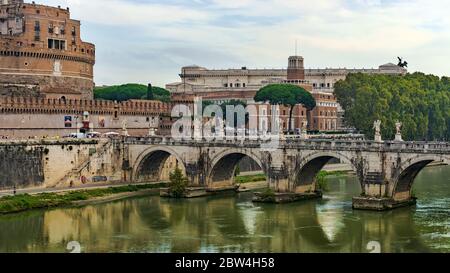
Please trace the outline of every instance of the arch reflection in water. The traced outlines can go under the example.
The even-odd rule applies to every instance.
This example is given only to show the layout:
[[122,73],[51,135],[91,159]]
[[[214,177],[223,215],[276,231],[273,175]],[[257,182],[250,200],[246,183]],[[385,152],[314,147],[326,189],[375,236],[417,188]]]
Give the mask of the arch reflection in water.
[[355,177],[330,178],[330,189],[321,201],[311,201],[281,205],[263,204],[252,204],[252,193],[187,200],[162,199],[158,197],[145,197],[80,208],[48,210],[0,217],[0,252],[67,252],[66,247],[68,242],[75,241],[81,242],[82,252],[369,252],[367,247],[370,242],[379,242],[382,252],[412,252],[447,251],[450,244],[448,233],[450,198],[449,167],[425,169],[417,178],[416,185],[420,201],[417,208],[407,208],[381,213],[355,211],[351,210],[351,197],[361,189]]

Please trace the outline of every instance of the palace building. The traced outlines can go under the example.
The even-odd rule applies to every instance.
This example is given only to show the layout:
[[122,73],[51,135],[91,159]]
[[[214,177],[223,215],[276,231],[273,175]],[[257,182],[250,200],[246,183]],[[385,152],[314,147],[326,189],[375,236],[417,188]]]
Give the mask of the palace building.
[[[249,69],[245,67],[238,69],[212,70],[195,65],[183,67],[180,74],[181,82],[167,84],[166,88],[176,97],[182,94],[190,94],[201,97],[205,100],[213,101],[220,103],[232,100],[242,100],[253,105],[255,94],[263,87],[270,84],[281,83],[296,84],[311,92],[317,103],[317,107],[311,112],[307,121],[309,130],[316,131],[335,131],[345,129],[342,122],[343,113],[334,96],[334,84],[340,80],[345,80],[346,76],[351,73],[385,74],[394,75],[405,75],[408,70],[391,63],[379,66],[378,69],[354,69],[340,68],[304,69],[304,58],[300,56],[291,56],[288,60],[288,69]],[[306,117],[306,110],[299,106],[294,111],[293,128],[300,128]],[[290,112],[282,106],[280,115],[285,129],[288,127],[287,118],[283,113]]]
[[93,68],[95,61],[95,46],[90,43],[83,42],[80,35],[80,21],[71,19],[69,8],[53,7],[31,3],[26,3],[22,0],[0,0],[0,96],[28,96],[54,99],[92,99],[94,83],[93,78]]

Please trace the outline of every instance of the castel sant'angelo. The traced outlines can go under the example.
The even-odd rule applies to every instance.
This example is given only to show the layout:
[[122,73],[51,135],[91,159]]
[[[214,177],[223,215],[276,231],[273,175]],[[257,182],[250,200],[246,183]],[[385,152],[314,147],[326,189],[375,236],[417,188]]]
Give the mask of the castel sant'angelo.
[[159,120],[170,112],[171,104],[156,101],[134,101],[120,102],[93,100],[95,49],[93,44],[82,41],[79,21],[70,18],[69,8],[53,7],[31,3],[26,3],[22,0],[0,0],[0,137],[17,138],[52,136],[64,136],[82,129],[90,130],[94,129],[99,132],[120,131],[126,128],[129,134],[147,134],[150,127],[169,128]]
[[90,43],[82,42],[80,34],[80,21],[71,19],[69,9],[39,5],[34,3],[30,4],[25,3],[21,0],[2,0],[0,11],[0,33],[2,37],[0,44],[0,71],[1,75],[0,82],[0,94],[5,95],[42,97],[46,98],[91,99],[94,85],[93,78],[93,68],[95,61],[95,46]]

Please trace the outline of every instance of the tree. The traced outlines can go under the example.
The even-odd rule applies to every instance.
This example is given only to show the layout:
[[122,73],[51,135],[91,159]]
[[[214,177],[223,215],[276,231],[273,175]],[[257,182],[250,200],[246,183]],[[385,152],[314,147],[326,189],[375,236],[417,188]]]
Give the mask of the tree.
[[[132,99],[147,99],[147,86],[139,84],[126,84],[122,85],[118,85],[105,87],[96,87],[94,90],[94,99],[115,100],[120,102],[125,101]],[[158,87],[153,87],[152,92],[154,99],[165,102],[170,102],[170,93],[168,90]]]
[[441,79],[433,75],[426,75],[422,73],[408,74],[404,76],[384,75],[371,75],[359,73],[348,75],[346,79],[335,84],[335,94],[338,101],[345,111],[345,123],[370,137],[374,136],[373,123],[376,119],[382,121],[382,134],[385,139],[393,139],[396,133],[395,122],[399,121],[403,123],[402,135],[405,140],[437,140],[450,139],[450,81],[445,76]]
[[169,192],[170,196],[177,198],[179,198],[183,197],[186,191],[186,188],[188,184],[188,180],[183,174],[181,170],[177,166],[176,168],[169,176],[170,180],[169,187]]
[[267,102],[273,105],[282,105],[290,107],[289,116],[289,132],[292,132],[292,121],[293,111],[296,105],[301,104],[309,111],[316,107],[316,102],[311,93],[307,91],[303,88],[299,86],[295,85],[287,84],[271,84],[260,89],[255,96],[254,99],[257,102]]
[[[227,107],[228,105],[237,107],[235,106],[241,105],[245,108],[247,107],[247,103],[245,101],[232,99],[226,102],[224,102],[220,105],[213,101],[207,100],[202,101],[202,112],[204,111],[207,106],[213,105],[217,105],[221,108],[223,116],[222,117],[223,120],[226,120],[227,116]],[[249,114],[247,113],[246,112],[245,121],[247,123],[249,119]],[[235,114],[234,117],[234,124],[237,124],[237,114]]]

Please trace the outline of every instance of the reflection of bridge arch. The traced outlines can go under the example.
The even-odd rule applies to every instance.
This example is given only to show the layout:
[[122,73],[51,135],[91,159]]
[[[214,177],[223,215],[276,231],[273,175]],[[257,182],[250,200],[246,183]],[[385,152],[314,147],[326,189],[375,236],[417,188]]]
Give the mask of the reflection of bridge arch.
[[339,159],[342,163],[350,165],[352,169],[358,176],[362,190],[363,188],[363,182],[361,178],[360,173],[354,163],[350,158],[343,154],[338,152],[315,152],[306,156],[301,160],[296,169],[295,173],[295,180],[294,184],[295,188],[303,187],[312,187],[316,180],[317,175],[329,161],[333,159]]
[[392,191],[392,196],[398,199],[405,198],[409,198],[410,196],[414,180],[423,169],[428,165],[433,162],[440,162],[445,164],[450,165],[450,158],[444,156],[432,155],[424,155],[426,156],[419,155],[403,162],[395,173],[393,178],[394,184]]
[[[137,158],[133,167],[132,179],[136,182],[157,182],[161,181],[162,172],[165,165],[167,161],[170,157],[174,157],[176,161],[175,163],[180,169],[185,170],[185,163],[182,158],[177,152],[170,148],[161,146],[162,147],[154,147],[144,150]],[[176,166],[172,166],[173,168]]]
[[215,186],[219,186],[223,184],[225,186],[229,186],[233,184],[236,168],[241,160],[246,157],[248,157],[254,161],[261,169],[265,173],[265,169],[261,159],[254,153],[246,149],[231,148],[233,149],[228,149],[216,155],[212,158],[210,166],[207,177],[208,177],[208,184],[214,184]]

